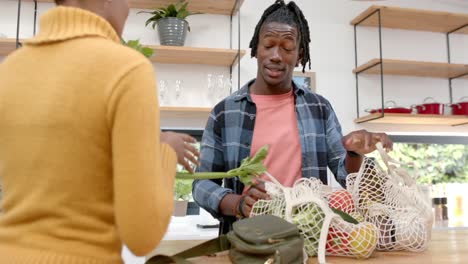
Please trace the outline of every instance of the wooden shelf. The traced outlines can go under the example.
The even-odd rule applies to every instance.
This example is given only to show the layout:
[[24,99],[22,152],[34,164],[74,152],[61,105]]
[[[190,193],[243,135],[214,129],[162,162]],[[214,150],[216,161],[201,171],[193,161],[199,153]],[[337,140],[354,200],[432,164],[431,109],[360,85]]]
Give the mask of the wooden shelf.
[[[154,55],[149,59],[153,62],[175,64],[198,64],[220,66],[230,66],[237,63],[237,58],[238,50],[233,49],[200,48],[181,46],[183,47],[173,46],[147,46],[154,50]],[[0,39],[0,56],[6,56],[16,49],[16,44],[14,39]],[[246,51],[241,50],[240,56],[243,57]]]
[[375,113],[353,120],[357,123],[362,123],[366,122],[376,124],[390,124],[413,125],[438,125],[449,126],[468,125],[468,116],[444,115],[427,115],[405,114],[394,114],[386,113],[383,118],[377,118],[382,114],[378,113]]
[[[425,77],[442,78],[452,78],[461,76],[468,73],[468,65],[464,64],[454,64],[430,62],[409,61],[399,60],[383,59],[383,66],[384,74]],[[353,73],[358,72],[368,74],[380,74],[380,59],[374,59],[354,69]],[[467,74],[464,78],[468,78]]]
[[177,119],[200,118],[208,119],[209,114],[211,110],[211,108],[199,107],[167,107],[162,106],[164,107],[160,107],[160,111],[161,119],[170,119],[168,118]]
[[[377,10],[380,10],[382,26],[387,28],[438,32],[447,33],[463,26],[468,25],[468,14],[460,14],[436,11],[430,11],[414,9],[373,5],[363,12],[350,22],[352,25],[356,25],[360,21]],[[378,15],[376,13],[358,25],[376,27],[378,26]],[[461,30],[454,32],[458,34],[468,34],[468,26]]]
[[[154,55],[150,59],[151,61],[160,63],[181,64],[200,64],[207,65],[226,66],[230,66],[237,63],[238,50],[234,49],[224,49],[204,48],[169,46],[147,46],[154,50]],[[243,57],[246,51],[241,50],[240,56]]]
[[[231,15],[231,13],[235,7],[236,0],[191,0],[189,4],[188,9],[192,12],[211,14]],[[177,2],[175,0],[129,0],[129,4],[131,8],[150,9],[157,7],[167,6],[168,4]],[[238,6],[234,13],[236,13],[245,0],[239,0]],[[53,0],[36,0],[39,2],[53,3]],[[33,0],[25,0],[28,2],[33,2]]]

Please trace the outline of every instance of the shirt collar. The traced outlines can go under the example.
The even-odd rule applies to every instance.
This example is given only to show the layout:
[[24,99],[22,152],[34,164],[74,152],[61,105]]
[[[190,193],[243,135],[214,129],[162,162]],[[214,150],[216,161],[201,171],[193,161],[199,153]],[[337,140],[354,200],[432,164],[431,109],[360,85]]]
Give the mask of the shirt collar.
[[[251,97],[249,92],[250,88],[250,85],[253,84],[256,79],[253,79],[248,82],[238,91],[237,91],[235,96],[234,97],[234,101],[238,102],[239,101],[246,100],[251,103],[253,103],[253,101]],[[297,85],[293,80],[293,91],[295,98],[304,94],[306,88],[299,85]]]

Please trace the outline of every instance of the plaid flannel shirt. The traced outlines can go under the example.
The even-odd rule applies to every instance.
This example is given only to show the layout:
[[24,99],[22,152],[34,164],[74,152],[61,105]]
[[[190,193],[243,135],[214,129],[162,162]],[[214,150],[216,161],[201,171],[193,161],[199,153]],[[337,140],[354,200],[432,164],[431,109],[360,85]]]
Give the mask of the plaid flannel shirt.
[[[330,103],[323,97],[293,83],[293,92],[295,100],[295,106],[301,151],[302,177],[308,178],[313,177],[319,178],[323,183],[327,185],[327,167],[329,167],[340,184],[344,186],[347,173],[344,166],[346,152],[341,142],[342,134],[340,125]],[[235,93],[226,98],[215,106],[211,112],[202,138],[200,154],[200,165],[196,170],[202,172],[224,172],[238,167],[243,159],[249,156],[254,128],[256,112],[256,107],[249,94],[249,86],[255,81],[252,80]],[[219,215],[219,203],[226,194],[231,193],[241,194],[244,187],[237,177],[234,178],[225,179],[222,187],[222,180],[196,180],[193,184],[193,197],[196,203],[221,221],[220,233],[225,233],[229,231],[235,218]]]

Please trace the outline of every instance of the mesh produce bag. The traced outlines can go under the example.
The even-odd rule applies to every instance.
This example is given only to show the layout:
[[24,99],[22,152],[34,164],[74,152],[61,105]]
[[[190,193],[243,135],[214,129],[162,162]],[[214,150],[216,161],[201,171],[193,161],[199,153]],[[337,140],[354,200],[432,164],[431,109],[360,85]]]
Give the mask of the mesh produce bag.
[[384,169],[373,159],[366,157],[358,173],[348,174],[347,181],[347,189],[351,194],[355,203],[357,211],[362,214],[365,220],[374,224],[378,229],[380,234],[377,246],[378,250],[390,251],[405,250],[416,252],[422,251],[426,249],[431,236],[432,224],[432,212],[430,202],[419,185],[415,181],[417,173],[416,168],[412,177],[403,166],[412,166],[412,164],[404,164],[393,159],[383,150],[382,146],[379,142],[376,146],[384,165]]
[[341,216],[332,211],[323,195],[322,184],[318,179],[301,179],[296,182],[292,188],[282,186],[276,179],[266,172],[271,181],[266,183],[266,188],[271,200],[260,200],[255,203],[252,209],[251,216],[270,214],[277,216],[297,225],[304,239],[304,248],[308,256],[312,257],[317,255],[319,263],[325,263],[325,254],[331,255],[348,256],[352,256],[360,258],[366,258],[370,256],[376,247],[379,233],[375,226],[369,223],[364,223],[354,224],[344,221]]

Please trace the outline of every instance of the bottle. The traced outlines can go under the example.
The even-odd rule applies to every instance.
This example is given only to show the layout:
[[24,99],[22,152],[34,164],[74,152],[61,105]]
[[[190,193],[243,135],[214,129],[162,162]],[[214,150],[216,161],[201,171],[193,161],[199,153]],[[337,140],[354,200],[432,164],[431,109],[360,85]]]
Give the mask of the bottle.
[[437,198],[433,198],[433,204],[434,222],[434,226],[439,227],[447,227],[448,225],[448,217],[447,198],[445,197],[435,197]]
[[442,198],[438,197],[434,198],[433,199],[433,207],[434,217],[434,221],[436,225],[441,221],[443,220],[443,211]]

